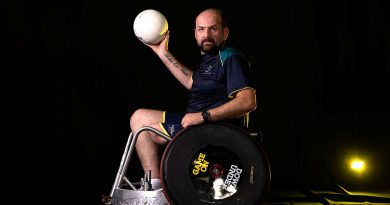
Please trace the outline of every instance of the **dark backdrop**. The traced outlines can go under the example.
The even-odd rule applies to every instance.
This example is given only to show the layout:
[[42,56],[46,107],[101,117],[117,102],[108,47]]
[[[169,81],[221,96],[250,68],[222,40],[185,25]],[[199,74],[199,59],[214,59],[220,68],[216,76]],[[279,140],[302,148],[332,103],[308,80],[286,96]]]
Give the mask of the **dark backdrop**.
[[[272,169],[273,188],[286,188],[298,183],[310,186],[326,186],[337,182],[348,188],[389,189],[390,170],[388,165],[390,133],[389,117],[390,93],[390,3],[386,0],[364,1],[293,1],[289,0],[259,1],[143,1],[42,0],[35,1],[9,0],[2,2],[2,18],[5,72],[3,90],[4,116],[5,122],[4,138],[13,141],[12,151],[5,154],[7,170],[17,175],[11,190],[29,198],[11,198],[16,200],[71,204],[99,204],[101,196],[110,192],[120,162],[129,131],[129,118],[134,110],[141,107],[182,111],[189,94],[167,71],[154,53],[134,36],[132,26],[135,16],[144,9],[152,8],[161,11],[167,18],[171,32],[170,50],[188,66],[196,67],[199,57],[199,51],[195,43],[193,31],[195,15],[204,7],[217,6],[225,10],[230,19],[230,41],[242,50],[251,61],[257,90],[258,108],[252,115],[252,127],[263,132],[263,144],[269,158]],[[369,161],[369,175],[364,178],[357,178],[344,171],[345,156],[361,153]],[[130,170],[139,173],[138,161],[134,158]]]

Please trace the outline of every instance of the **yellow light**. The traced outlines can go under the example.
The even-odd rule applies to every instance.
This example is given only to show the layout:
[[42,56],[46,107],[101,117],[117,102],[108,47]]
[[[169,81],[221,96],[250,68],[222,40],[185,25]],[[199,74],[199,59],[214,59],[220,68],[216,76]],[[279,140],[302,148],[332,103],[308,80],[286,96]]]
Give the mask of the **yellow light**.
[[352,170],[357,172],[360,173],[364,171],[366,166],[365,167],[365,162],[359,159],[356,159],[351,161],[351,165],[350,167]]

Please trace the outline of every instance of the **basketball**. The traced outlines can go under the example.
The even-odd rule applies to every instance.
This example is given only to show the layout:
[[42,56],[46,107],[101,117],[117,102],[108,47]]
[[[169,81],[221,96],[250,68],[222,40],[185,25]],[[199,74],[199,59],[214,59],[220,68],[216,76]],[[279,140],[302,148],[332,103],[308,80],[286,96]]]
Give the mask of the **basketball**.
[[160,12],[156,10],[152,9],[148,9],[139,13],[136,17],[133,24],[133,29],[136,36],[139,40],[147,44],[156,44],[162,41],[165,37],[166,33],[168,30],[168,24],[167,20],[164,15]]

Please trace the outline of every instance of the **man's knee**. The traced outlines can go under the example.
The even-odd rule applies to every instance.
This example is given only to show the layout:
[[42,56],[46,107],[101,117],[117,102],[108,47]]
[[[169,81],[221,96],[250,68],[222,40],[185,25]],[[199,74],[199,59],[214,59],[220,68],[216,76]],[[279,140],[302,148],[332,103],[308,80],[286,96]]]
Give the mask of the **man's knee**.
[[130,118],[130,125],[133,126],[137,125],[138,124],[142,124],[144,120],[144,119],[146,116],[146,109],[138,109],[134,112],[133,113]]
[[143,108],[139,109],[136,110],[136,112],[135,110],[131,116],[131,120],[134,121],[143,116],[143,113],[145,113],[145,109],[141,109]]
[[140,128],[143,127],[147,126],[157,128],[155,129],[160,129],[159,124],[163,119],[163,111],[146,109],[137,109],[132,115],[130,119],[130,124],[132,131],[135,131]]

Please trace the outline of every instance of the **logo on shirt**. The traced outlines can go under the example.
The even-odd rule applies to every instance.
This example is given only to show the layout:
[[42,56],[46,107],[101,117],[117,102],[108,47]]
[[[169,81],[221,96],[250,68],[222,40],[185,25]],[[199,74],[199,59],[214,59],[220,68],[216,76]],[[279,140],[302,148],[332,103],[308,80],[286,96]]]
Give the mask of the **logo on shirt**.
[[201,67],[200,70],[202,74],[211,74],[212,69],[212,65],[205,65]]

